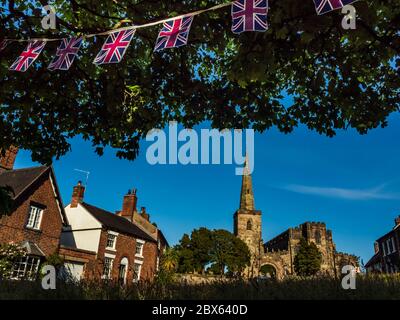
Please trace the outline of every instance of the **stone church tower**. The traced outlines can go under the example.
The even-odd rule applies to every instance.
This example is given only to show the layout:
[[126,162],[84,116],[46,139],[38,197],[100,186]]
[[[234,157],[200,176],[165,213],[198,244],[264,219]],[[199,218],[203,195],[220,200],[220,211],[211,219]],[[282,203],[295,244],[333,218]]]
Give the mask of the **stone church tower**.
[[242,179],[242,186],[240,200],[240,206],[234,215],[234,234],[242,240],[248,245],[251,255],[251,262],[250,267],[245,270],[245,276],[250,277],[258,276],[260,267],[260,261],[263,254],[262,228],[261,217],[261,211],[255,209],[253,189],[252,186],[252,179],[248,167],[247,160],[246,162],[244,172]]

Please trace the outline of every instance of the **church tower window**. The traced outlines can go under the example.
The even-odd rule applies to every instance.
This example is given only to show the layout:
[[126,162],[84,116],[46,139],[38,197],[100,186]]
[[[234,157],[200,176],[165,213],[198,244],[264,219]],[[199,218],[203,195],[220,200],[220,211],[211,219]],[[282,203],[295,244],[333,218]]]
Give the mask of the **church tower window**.
[[247,230],[252,230],[252,224],[251,220],[248,220],[247,223]]

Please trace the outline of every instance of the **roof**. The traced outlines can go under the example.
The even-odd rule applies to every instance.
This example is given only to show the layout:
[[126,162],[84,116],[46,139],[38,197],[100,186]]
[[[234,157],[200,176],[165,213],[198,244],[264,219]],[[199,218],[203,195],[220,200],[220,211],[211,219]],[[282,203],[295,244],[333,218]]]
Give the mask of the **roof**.
[[66,225],[68,222],[62,203],[62,199],[59,190],[55,175],[52,166],[39,166],[35,167],[21,169],[11,170],[0,173],[0,187],[4,187],[8,186],[12,188],[14,193],[13,200],[17,200],[21,196],[37,181],[45,174],[51,174],[50,178],[53,186],[55,190],[56,196],[63,221]]
[[379,252],[375,254],[365,265],[366,269],[367,268],[376,264],[380,262],[380,254]]
[[25,248],[27,252],[28,255],[40,256],[44,257],[45,255],[38,245],[30,241],[24,241],[21,245],[21,247]]
[[97,220],[105,227],[127,234],[132,235],[138,238],[152,242],[156,242],[154,238],[149,235],[137,226],[131,222],[124,218],[110,212],[97,207],[91,205],[87,203],[82,203],[81,205]]
[[14,199],[17,199],[23,192],[46,172],[51,168],[43,165],[39,167],[35,167],[23,169],[14,170],[6,171],[0,174],[0,186],[4,187],[8,186],[12,188],[14,192]]

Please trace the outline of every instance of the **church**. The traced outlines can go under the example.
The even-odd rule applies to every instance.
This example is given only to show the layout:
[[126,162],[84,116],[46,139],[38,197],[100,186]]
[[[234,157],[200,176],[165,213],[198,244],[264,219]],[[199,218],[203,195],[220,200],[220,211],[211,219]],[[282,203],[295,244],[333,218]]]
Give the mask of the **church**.
[[255,209],[255,204],[252,183],[252,178],[246,165],[242,179],[242,184],[239,209],[234,213],[234,234],[241,239],[248,245],[251,255],[251,262],[249,267],[245,271],[245,276],[251,278],[263,275],[260,271],[263,266],[268,266],[268,270],[273,270],[270,275],[280,279],[291,275],[295,275],[294,264],[294,259],[299,249],[300,240],[303,238],[310,242],[315,243],[322,255],[321,274],[325,274],[333,276],[340,276],[343,265],[351,265],[358,267],[358,259],[356,256],[343,253],[336,251],[336,247],[332,237],[332,231],[327,229],[325,223],[317,222],[306,222],[297,227],[290,228],[272,239],[264,243],[262,237],[262,214],[260,210]]

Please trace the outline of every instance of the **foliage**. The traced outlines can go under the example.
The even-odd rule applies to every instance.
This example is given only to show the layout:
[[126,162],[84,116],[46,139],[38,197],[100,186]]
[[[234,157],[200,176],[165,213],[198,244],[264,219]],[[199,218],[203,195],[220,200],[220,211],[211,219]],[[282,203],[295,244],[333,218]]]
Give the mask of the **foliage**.
[[308,243],[303,237],[300,242],[299,250],[295,257],[294,262],[294,268],[297,275],[302,276],[312,276],[317,274],[321,267],[322,259],[322,255],[316,245],[312,242]]
[[0,279],[8,278],[11,274],[12,268],[16,260],[26,255],[26,250],[20,246],[16,244],[12,243],[7,243],[9,244],[0,244]]
[[[207,13],[196,17],[191,31],[189,45],[183,48],[152,53],[160,26],[139,29],[122,63],[97,68],[92,62],[106,37],[91,38],[85,44],[69,72],[51,72],[46,69],[56,50],[57,42],[49,42],[35,65],[24,74],[8,71],[9,66],[27,43],[13,43],[4,50],[0,62],[0,149],[13,144],[33,151],[33,159],[48,163],[70,150],[69,139],[78,135],[92,142],[96,152],[101,155],[106,145],[115,148],[117,156],[133,159],[138,155],[140,141],[151,128],[162,128],[171,120],[176,120],[188,128],[207,120],[216,128],[252,128],[262,131],[275,127],[287,134],[301,124],[322,134],[333,136],[337,130],[351,127],[362,133],[367,133],[370,129],[386,125],[389,114],[399,111],[400,22],[400,4],[398,0],[359,1],[354,4],[357,10],[357,30],[345,30],[341,28],[342,15],[339,10],[322,16],[316,15],[313,1],[282,0],[272,4],[269,14],[269,30],[264,33],[245,33],[239,36],[232,34],[229,8]],[[139,24],[213,6],[229,0],[214,0],[122,1],[105,0],[100,3],[94,0],[52,1],[57,13],[57,30],[42,30],[37,12],[48,1],[42,0],[22,1],[0,0],[0,37],[58,37],[97,32],[127,25],[124,20],[130,20],[129,24]]]
[[240,239],[235,236],[231,233],[225,230],[214,230],[212,234],[213,243],[212,248],[210,254],[211,259],[210,260],[211,263],[216,265],[219,269],[219,274],[224,274],[226,269],[231,275],[240,275],[247,265],[248,266],[250,263],[250,253],[247,245]]
[[159,269],[156,276],[156,282],[162,285],[165,285],[170,283],[174,280],[175,272],[177,271],[178,265],[178,255],[177,251],[173,248],[167,248],[161,257]]
[[228,231],[222,230],[209,230],[205,228],[194,229],[190,237],[186,233],[182,238],[179,244],[176,248],[179,258],[178,272],[183,273],[189,273],[195,271],[204,274],[206,270],[215,274],[221,275],[227,272],[231,274],[240,274],[249,263],[250,259],[250,254],[247,245],[241,240]]
[[47,257],[45,263],[42,265],[49,265],[54,266],[57,272],[59,272],[64,264],[64,258],[57,253],[53,253]]
[[0,299],[47,300],[172,300],[287,300],[295,299],[300,300],[329,300],[333,299],[346,300],[374,300],[379,299],[400,300],[400,274],[393,275],[358,275],[357,280],[357,290],[343,290],[341,286],[341,279],[325,277],[315,278],[288,278],[282,281],[269,280],[261,281],[249,281],[233,279],[229,282],[222,281],[206,284],[193,284],[172,282],[165,285],[157,282],[142,282],[138,284],[131,284],[124,288],[115,283],[106,283],[102,281],[88,281],[63,283],[57,282],[57,290],[43,290],[40,281],[0,281]]

